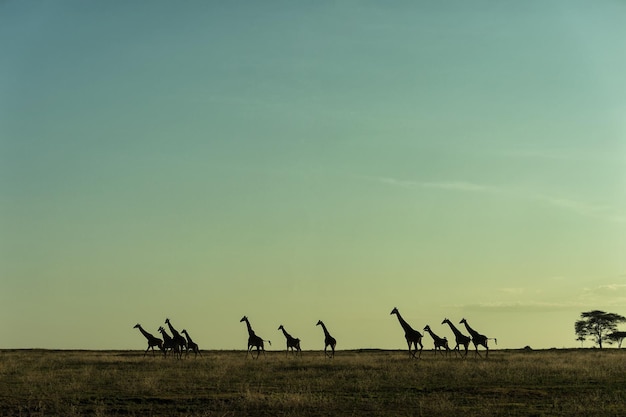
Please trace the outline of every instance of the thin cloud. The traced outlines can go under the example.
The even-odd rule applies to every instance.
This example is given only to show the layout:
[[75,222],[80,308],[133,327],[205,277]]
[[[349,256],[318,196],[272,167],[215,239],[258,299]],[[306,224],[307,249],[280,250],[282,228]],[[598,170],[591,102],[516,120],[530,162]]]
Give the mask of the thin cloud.
[[617,283],[601,285],[591,288],[582,288],[568,296],[560,297],[553,293],[550,297],[547,293],[540,296],[544,300],[530,299],[523,300],[524,294],[529,293],[528,289],[520,288],[500,288],[498,292],[510,295],[519,296],[520,299],[513,301],[489,301],[450,306],[463,311],[484,312],[513,312],[522,313],[568,311],[575,310],[585,311],[593,308],[608,309],[621,309],[626,303],[626,284]]
[[558,302],[494,302],[470,304],[462,306],[460,308],[467,311],[498,312],[536,312],[559,311],[585,308],[587,305],[579,301]]
[[390,177],[360,177],[368,180],[395,187],[409,188],[413,189],[418,188],[434,189],[472,193],[479,193],[495,195],[529,201],[536,201],[554,207],[585,217],[600,219],[607,221],[626,224],[626,216],[622,215],[615,207],[607,205],[596,205],[578,200],[544,195],[526,193],[507,188],[484,184],[462,181],[421,181],[403,180]]
[[578,160],[587,155],[574,155],[570,153],[565,153],[556,151],[538,150],[510,150],[506,151],[494,151],[493,154],[500,156],[517,158],[541,159],[554,160]]
[[505,191],[495,186],[462,181],[437,181],[433,182],[429,181],[418,181],[404,180],[388,177],[360,177],[370,180],[376,181],[383,184],[406,188],[426,188],[447,190],[471,192],[489,192],[493,193],[497,192],[501,192]]
[[604,205],[604,206],[590,204],[575,200],[561,198],[557,198],[541,195],[537,195],[535,198],[548,204],[557,207],[559,207],[586,217],[600,218],[619,223],[626,223],[626,217],[618,214],[613,207]]
[[417,183],[417,185],[427,188],[433,188],[447,190],[452,190],[470,192],[500,193],[504,191],[497,187],[486,185],[467,182],[457,181],[453,181],[451,182],[425,182]]
[[612,291],[625,290],[626,288],[626,284],[609,284],[607,285],[603,285],[598,287],[599,290],[607,290]]

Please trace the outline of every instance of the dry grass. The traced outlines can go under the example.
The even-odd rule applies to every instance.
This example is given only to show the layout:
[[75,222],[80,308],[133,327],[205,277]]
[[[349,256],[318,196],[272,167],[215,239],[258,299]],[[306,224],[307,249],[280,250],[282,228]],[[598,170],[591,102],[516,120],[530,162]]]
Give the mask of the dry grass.
[[383,416],[618,416],[626,415],[626,355],[616,349],[603,351],[591,350],[521,352],[494,351],[488,360],[435,357],[431,352],[425,352],[420,360],[409,360],[404,353],[387,351],[339,352],[334,360],[325,359],[320,352],[305,352],[302,359],[286,358],[283,353],[273,352],[258,360],[245,360],[245,352],[205,352],[202,358],[180,360],[144,357],[141,352],[51,351],[0,351],[0,416],[233,416],[237,415],[276,416],[378,415]]

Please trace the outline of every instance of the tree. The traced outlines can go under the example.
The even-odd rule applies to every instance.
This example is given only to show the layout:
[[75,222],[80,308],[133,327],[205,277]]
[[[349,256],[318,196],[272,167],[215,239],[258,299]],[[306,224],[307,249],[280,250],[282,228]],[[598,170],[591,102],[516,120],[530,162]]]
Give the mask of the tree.
[[581,313],[581,320],[575,321],[575,332],[578,337],[578,340],[582,340],[588,337],[592,338],[601,350],[603,341],[610,344],[615,340],[608,336],[617,330],[617,326],[619,323],[626,322],[626,317],[613,313],[609,313],[598,310],[589,311]]
[[625,337],[626,339],[626,332],[622,331],[617,331],[607,335],[607,336],[610,340],[618,342],[618,348],[621,348],[622,343],[624,339]]

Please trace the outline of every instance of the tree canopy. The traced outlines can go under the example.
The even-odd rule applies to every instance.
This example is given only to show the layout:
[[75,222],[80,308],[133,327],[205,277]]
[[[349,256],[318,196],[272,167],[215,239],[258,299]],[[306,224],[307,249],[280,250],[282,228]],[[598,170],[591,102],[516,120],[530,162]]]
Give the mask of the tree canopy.
[[625,337],[626,339],[626,332],[624,331],[617,331],[615,332],[609,333],[607,336],[609,339],[618,343],[618,348],[621,348],[622,343],[624,339]]
[[614,313],[610,313],[599,310],[595,310],[581,313],[581,319],[575,322],[575,333],[581,341],[589,337],[601,348],[603,347],[603,342],[610,344],[616,339],[610,336],[612,333],[616,332],[618,323],[626,322],[626,317]]

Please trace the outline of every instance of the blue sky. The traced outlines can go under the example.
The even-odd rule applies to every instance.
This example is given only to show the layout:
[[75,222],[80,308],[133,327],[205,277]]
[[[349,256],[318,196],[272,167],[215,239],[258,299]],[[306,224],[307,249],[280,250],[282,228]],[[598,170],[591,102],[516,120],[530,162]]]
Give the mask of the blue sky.
[[602,309],[621,314],[626,296],[626,54],[625,5],[615,0],[592,5],[585,2],[397,2],[392,5],[366,1],[241,3],[189,2],[184,7],[166,2],[89,4],[84,2],[28,3],[9,1],[0,5],[0,299],[2,347],[90,348],[143,348],[144,342],[133,326],[137,321],[154,334],[167,316],[205,348],[245,348],[246,332],[239,320],[245,313],[261,336],[280,340],[279,323],[303,340],[303,349],[323,349],[323,335],[314,323],[324,320],[342,348],[405,346],[400,328],[390,311],[396,305],[415,329],[430,324],[435,332],[450,337],[440,320],[466,318],[474,327],[508,347],[576,346],[573,324],[583,310]]

